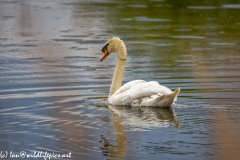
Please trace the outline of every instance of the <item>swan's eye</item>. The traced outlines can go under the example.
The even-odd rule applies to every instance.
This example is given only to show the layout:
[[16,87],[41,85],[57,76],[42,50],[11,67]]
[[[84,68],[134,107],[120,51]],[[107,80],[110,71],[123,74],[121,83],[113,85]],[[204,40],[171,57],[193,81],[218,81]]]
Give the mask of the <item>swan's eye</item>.
[[108,42],[102,49],[101,51],[104,52],[104,49],[106,49],[106,51],[109,44]]

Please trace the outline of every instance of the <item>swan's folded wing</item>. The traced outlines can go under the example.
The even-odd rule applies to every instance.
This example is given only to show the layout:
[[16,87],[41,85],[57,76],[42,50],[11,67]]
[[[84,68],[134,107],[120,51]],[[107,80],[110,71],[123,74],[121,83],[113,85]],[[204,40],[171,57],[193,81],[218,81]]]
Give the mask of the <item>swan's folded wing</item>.
[[117,95],[122,93],[128,90],[137,84],[147,82],[143,80],[133,80],[135,81],[131,81],[125,84],[117,90],[114,94]]
[[163,94],[170,94],[173,92],[168,88],[159,84],[158,82],[154,81],[149,81],[151,82],[139,83],[137,84],[133,86],[133,87],[128,90],[129,94],[130,96],[131,94],[132,99],[137,99],[147,97],[154,95]]
[[109,99],[109,103],[115,105],[130,105],[134,102],[138,102],[140,103],[142,98],[153,96],[151,95],[166,94],[171,94],[172,92],[170,89],[164,86],[161,86],[158,82],[150,81],[152,82],[147,82],[143,80],[137,80],[129,82],[128,83],[124,85],[112,95]]

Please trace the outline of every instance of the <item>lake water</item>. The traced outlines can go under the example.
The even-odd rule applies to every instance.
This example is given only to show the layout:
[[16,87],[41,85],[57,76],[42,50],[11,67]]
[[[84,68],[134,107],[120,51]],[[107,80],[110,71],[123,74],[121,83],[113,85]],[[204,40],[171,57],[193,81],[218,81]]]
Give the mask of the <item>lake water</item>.
[[[191,159],[237,159],[240,155],[240,141],[238,137],[240,133],[240,7],[240,1],[209,1],[147,0],[143,1],[125,0],[40,0],[0,0],[0,128],[0,157],[7,159],[17,159],[9,152],[16,153],[15,157],[23,151],[30,155],[33,151],[72,155],[61,159],[86,160],[125,159],[130,160]],[[168,109],[156,108],[136,108],[108,106],[107,99],[115,64],[115,56],[111,55],[104,62],[100,62],[101,50],[107,40],[114,36],[120,37],[125,42],[128,52],[128,58],[124,78],[124,83],[137,79],[154,80],[172,89],[182,87],[177,103]]]

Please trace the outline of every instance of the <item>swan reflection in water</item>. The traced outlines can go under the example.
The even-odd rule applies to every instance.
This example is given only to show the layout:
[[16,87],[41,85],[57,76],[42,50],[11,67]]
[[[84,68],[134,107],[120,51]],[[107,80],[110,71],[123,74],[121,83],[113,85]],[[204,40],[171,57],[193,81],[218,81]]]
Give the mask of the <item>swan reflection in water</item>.
[[125,153],[126,153],[127,143],[126,133],[124,129],[124,126],[129,128],[130,126],[132,131],[133,130],[146,130],[150,128],[157,127],[167,127],[173,125],[178,128],[180,125],[173,108],[169,107],[170,108],[164,108],[142,107],[136,107],[122,106],[118,106],[108,105],[108,109],[109,108],[112,115],[113,122],[115,134],[116,136],[116,144],[111,144],[111,143],[106,136],[102,135],[100,137],[100,143],[102,143],[102,147],[101,148],[103,155],[110,157],[120,158],[124,157]]
[[142,128],[143,130],[147,128],[156,127],[162,127],[171,125],[172,122],[175,126],[175,127],[179,127],[179,123],[177,119],[174,111],[173,108],[169,107],[165,108],[143,107],[136,107],[122,106],[118,106],[108,105],[109,109],[120,117],[122,117],[122,124],[130,126],[134,129],[135,126],[137,129]]

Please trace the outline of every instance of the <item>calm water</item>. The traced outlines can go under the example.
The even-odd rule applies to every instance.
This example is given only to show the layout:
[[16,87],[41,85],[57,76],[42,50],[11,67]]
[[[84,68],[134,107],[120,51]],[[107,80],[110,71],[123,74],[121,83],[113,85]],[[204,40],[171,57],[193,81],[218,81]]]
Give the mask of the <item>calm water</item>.
[[[71,158],[61,159],[86,160],[125,159],[129,160],[188,159],[237,159],[240,155],[240,141],[238,137],[240,133],[240,38],[240,0],[206,1],[150,0],[141,1],[127,0],[40,0],[0,0],[0,128],[0,144],[1,158],[6,151],[18,154],[21,150],[29,154],[35,151],[63,154],[71,154]],[[114,36],[119,36],[126,44],[129,55],[123,83],[136,79],[154,80],[174,90],[178,87],[182,88],[177,102],[171,109],[151,108],[136,108],[108,106],[107,98],[115,63],[115,56],[110,56],[104,62],[100,62],[101,50],[106,40]],[[8,155],[6,159],[18,159]]]

